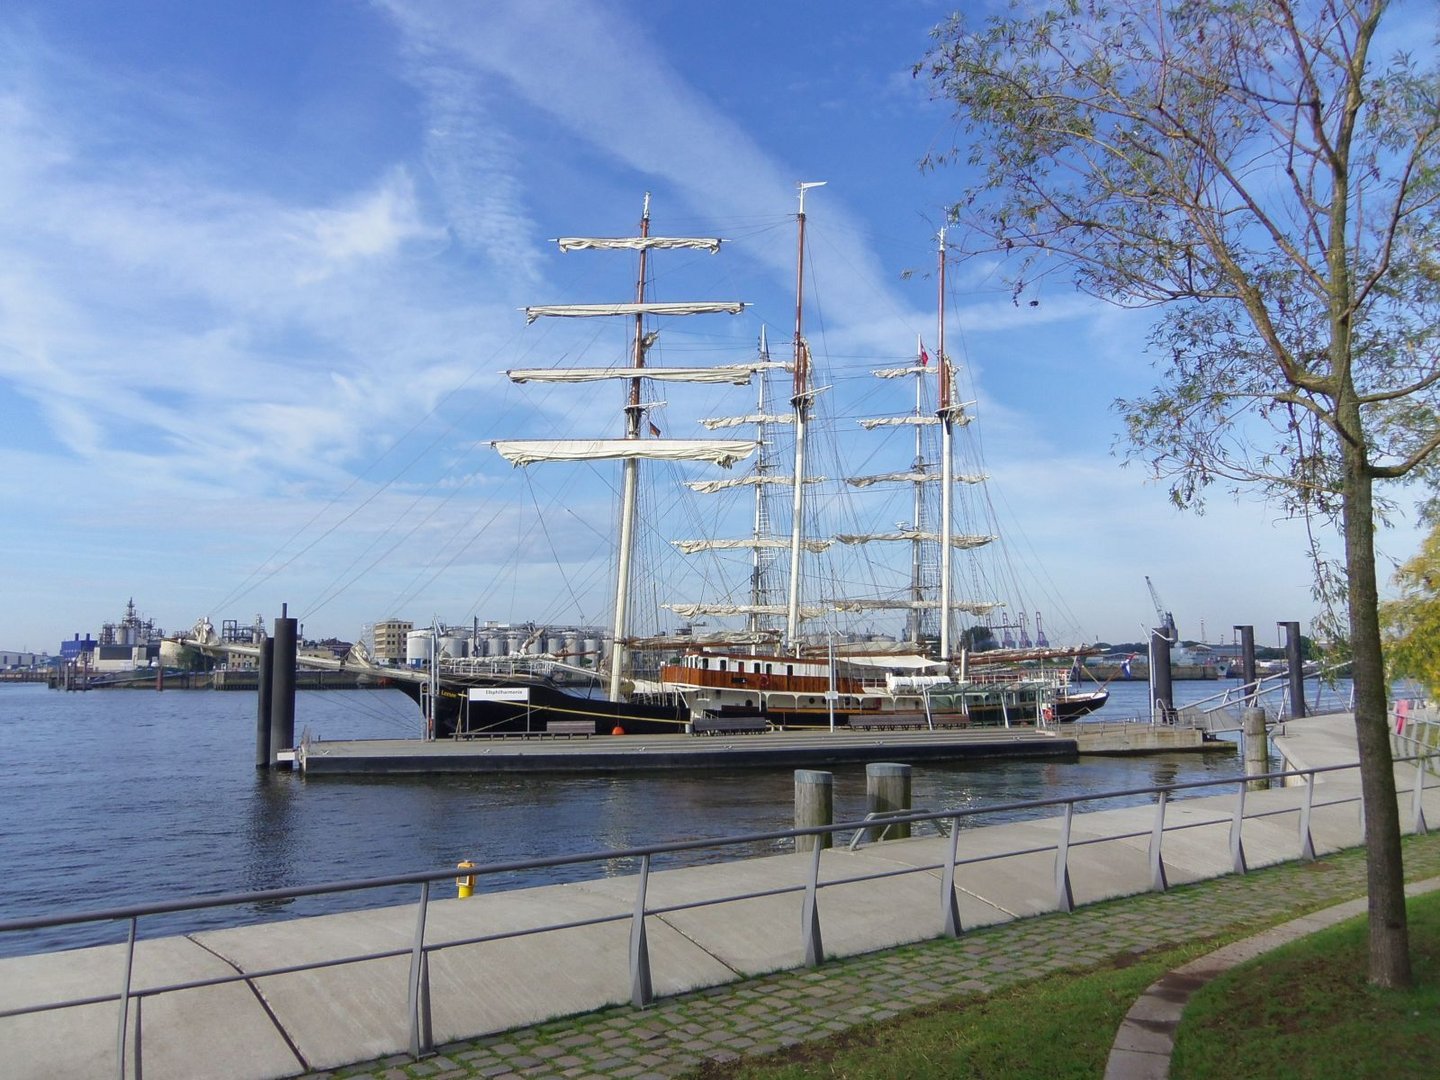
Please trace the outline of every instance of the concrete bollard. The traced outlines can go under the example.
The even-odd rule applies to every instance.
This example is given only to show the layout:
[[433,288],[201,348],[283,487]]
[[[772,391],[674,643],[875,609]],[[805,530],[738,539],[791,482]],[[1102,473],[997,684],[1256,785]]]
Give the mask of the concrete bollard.
[[[911,766],[905,764],[887,763],[871,763],[866,765],[867,813],[911,810]],[[887,830],[883,826],[871,828],[868,832],[867,839],[873,842],[881,839],[905,839],[911,836],[911,828],[909,823],[890,825]]]
[[[1243,739],[1244,771],[1247,776],[1268,772],[1269,759],[1266,726],[1266,715],[1264,709],[1258,708],[1245,709],[1243,716]],[[1250,781],[1248,786],[1249,790],[1264,790],[1269,788],[1269,781]]]
[[[794,779],[795,828],[809,828],[833,824],[833,774],[828,771],[795,770]],[[822,849],[833,847],[833,834],[827,833],[819,836],[796,836],[795,841],[797,852],[813,851],[817,842]]]

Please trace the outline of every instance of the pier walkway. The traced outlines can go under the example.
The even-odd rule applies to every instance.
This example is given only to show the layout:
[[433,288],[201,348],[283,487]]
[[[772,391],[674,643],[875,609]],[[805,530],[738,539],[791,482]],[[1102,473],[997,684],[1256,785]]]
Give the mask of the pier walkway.
[[[1233,795],[1173,800],[1167,816],[1164,860],[1170,892],[1152,892],[1147,846],[1155,811],[1140,807],[1074,815],[1068,866],[1076,911],[1056,915],[1059,818],[961,830],[964,857],[1000,856],[959,866],[955,887],[963,933],[944,938],[939,872],[912,873],[823,888],[818,899],[827,962],[805,969],[798,900],[792,886],[809,871],[810,854],[788,854],[650,874],[648,950],[657,1002],[644,1011],[631,1006],[628,922],[609,922],[456,946],[433,954],[430,970],[435,1055],[415,1064],[407,1053],[406,954],[415,933],[415,905],[142,941],[135,947],[136,988],[391,948],[393,958],[145,997],[141,1042],[131,1013],[130,1054],[143,1045],[143,1077],[233,1080],[301,1075],[349,1077],[672,1077],[710,1060],[775,1049],[972,991],[983,992],[1059,969],[1088,966],[1169,943],[1280,923],[1288,914],[1354,898],[1364,892],[1364,866],[1361,839],[1353,772],[1321,777],[1309,823],[1319,862],[1296,862],[1303,787],[1248,793],[1242,856],[1252,873],[1233,874]],[[459,940],[627,911],[635,899],[634,878],[604,879],[431,903],[426,940]],[[114,1001],[0,1020],[0,1070],[10,1077],[116,1076],[117,1010]],[[0,960],[0,1007],[114,992],[122,946]],[[821,877],[830,881],[944,862],[948,839],[928,836],[824,853]],[[1292,721],[1275,741],[1298,768],[1340,764],[1354,757],[1349,716]],[[1440,837],[1422,836],[1406,842],[1407,875],[1417,879],[1440,875]],[[688,899],[743,893],[751,898],[686,909]],[[1426,788],[1425,816],[1440,822],[1439,784]],[[1413,820],[1404,794],[1401,822]],[[1400,767],[1408,790],[1414,767]]]

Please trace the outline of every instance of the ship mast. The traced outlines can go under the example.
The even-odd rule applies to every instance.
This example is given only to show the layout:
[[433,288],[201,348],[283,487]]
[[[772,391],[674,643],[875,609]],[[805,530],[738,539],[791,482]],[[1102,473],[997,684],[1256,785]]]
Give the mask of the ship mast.
[[[752,530],[754,545],[751,552],[751,606],[755,609],[748,615],[747,628],[755,643],[752,647],[752,653],[757,652],[759,637],[763,621],[760,609],[769,599],[770,568],[775,554],[762,548],[761,542],[770,535],[771,528],[768,497],[764,480],[769,477],[772,466],[766,435],[766,417],[768,402],[768,379],[762,374],[758,381],[755,433],[757,446],[756,475],[761,481],[755,485]],[[767,337],[762,324],[759,348],[759,361],[768,364],[770,360]]]
[[952,554],[953,428],[950,367],[945,347],[946,269],[945,229],[942,225],[939,235],[938,263],[937,374],[939,385],[937,414],[941,422],[941,553],[939,618],[940,622],[939,659],[949,662],[952,655],[951,631],[952,627]]
[[803,294],[806,215],[804,209],[805,194],[810,188],[824,186],[823,182],[800,182],[798,186],[796,294],[793,351],[794,377],[791,403],[794,410],[795,426],[794,481],[792,500],[789,586],[785,643],[791,651],[798,645],[800,609],[801,559],[802,551],[806,432],[809,410],[813,395],[809,388],[808,347],[803,337]]
[[620,700],[629,628],[629,598],[637,508],[638,460],[705,461],[725,468],[755,452],[755,443],[738,440],[641,438],[642,418],[648,406],[642,399],[643,380],[747,384],[754,375],[755,364],[694,368],[647,368],[645,355],[655,336],[645,334],[644,321],[647,316],[677,316],[711,313],[739,314],[746,305],[739,301],[651,302],[646,300],[648,257],[650,249],[719,251],[719,238],[650,236],[650,194],[646,194],[638,237],[558,237],[561,251],[637,251],[638,269],[633,303],[555,304],[526,307],[527,323],[542,318],[634,317],[630,364],[616,368],[520,369],[506,371],[511,381],[580,383],[619,378],[627,381],[625,434],[621,439],[504,439],[491,442],[495,450],[518,467],[546,461],[584,461],[619,460],[623,462],[614,631],[609,688],[611,700]]
[[[628,615],[638,473],[638,461],[634,458],[625,458],[622,465],[622,494],[620,514],[620,530],[609,693],[610,700],[619,700],[625,664],[625,641],[629,636]],[[641,380],[638,376],[630,380],[626,410],[626,440],[639,440],[641,427]],[[645,361],[643,309],[635,312],[632,349],[632,366],[637,370],[643,368]],[[639,252],[635,296],[636,305],[644,305],[648,251],[642,244]],[[644,198],[639,234],[642,241],[649,237],[650,217],[650,192]]]
[[[911,542],[911,595],[915,605],[907,615],[907,638],[919,647],[922,639],[924,590],[923,561],[924,544],[921,535],[925,527],[924,518],[925,465],[924,454],[924,427],[917,422],[914,433],[914,455],[912,469],[917,479],[912,481],[913,495],[913,528],[917,535]],[[922,366],[915,374],[915,416],[920,417],[923,412],[923,342],[917,341],[917,357],[922,358]]]

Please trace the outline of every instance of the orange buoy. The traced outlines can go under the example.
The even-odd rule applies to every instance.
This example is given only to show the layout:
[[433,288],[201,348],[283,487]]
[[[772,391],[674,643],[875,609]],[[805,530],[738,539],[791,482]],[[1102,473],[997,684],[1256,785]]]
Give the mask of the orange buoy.
[[622,736],[626,734],[625,730],[618,722],[612,730],[611,734],[617,736]]

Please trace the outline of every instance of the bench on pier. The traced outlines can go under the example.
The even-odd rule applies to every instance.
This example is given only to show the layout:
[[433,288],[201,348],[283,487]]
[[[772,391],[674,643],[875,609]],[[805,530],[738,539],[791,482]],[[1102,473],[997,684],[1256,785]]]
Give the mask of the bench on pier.
[[849,727],[867,730],[917,730],[927,728],[929,724],[925,716],[918,714],[850,714]]
[[596,733],[596,722],[592,720],[552,720],[546,722],[546,734],[553,736],[564,735],[568,738],[576,735],[591,736]]
[[693,720],[691,725],[692,733],[699,735],[758,733],[763,733],[769,730],[769,723],[762,717],[700,717]]

